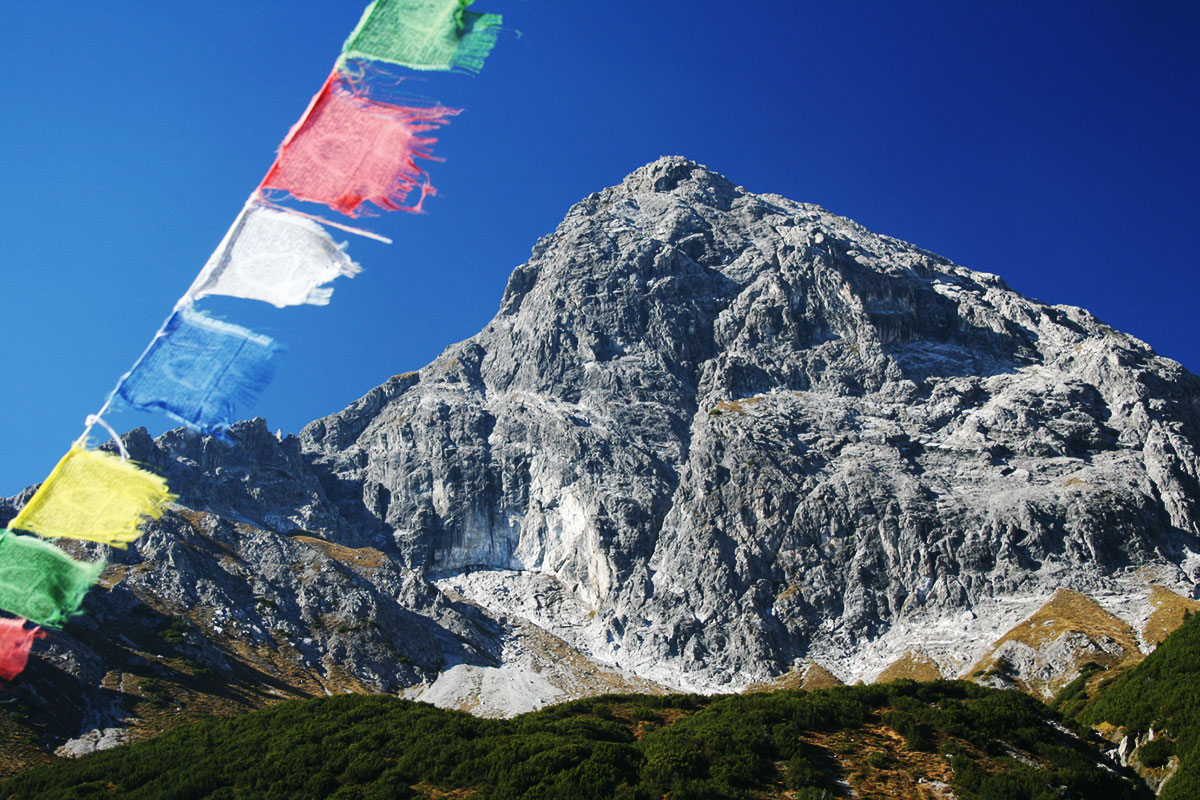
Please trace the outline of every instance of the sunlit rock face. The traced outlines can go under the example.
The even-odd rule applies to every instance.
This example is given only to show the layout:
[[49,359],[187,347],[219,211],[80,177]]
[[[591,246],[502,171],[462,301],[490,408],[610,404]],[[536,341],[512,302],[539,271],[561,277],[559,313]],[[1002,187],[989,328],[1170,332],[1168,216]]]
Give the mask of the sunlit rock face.
[[[856,679],[906,642],[886,643],[894,625],[971,630],[984,645],[1062,586],[1124,597],[1153,580],[1191,591],[1198,532],[1198,380],[1186,370],[1075,307],[1047,305],[1019,296],[994,275],[978,273],[813,206],[749,192],[685,158],[664,158],[580,202],[513,273],[494,321],[417,373],[397,377],[345,411],[312,423],[301,433],[302,450],[349,516],[364,515],[380,546],[435,580],[486,570],[512,570],[511,581],[481,582],[472,600],[534,620],[594,656],[673,686],[716,687],[769,678],[816,654]],[[959,641],[925,647],[948,673],[971,658]],[[524,595],[532,575],[553,577],[564,590],[549,606]]]
[[[27,673],[7,691],[43,714],[48,744],[107,742],[110,729],[165,724],[154,719],[246,709],[282,697],[349,691],[396,692],[497,715],[602,691],[725,690],[778,683],[820,668],[830,682],[873,679],[904,656],[930,674],[967,674],[1006,631],[1027,628],[1060,588],[1079,591],[1139,632],[1151,614],[1149,583],[1192,596],[1200,576],[1200,379],[1081,309],[1029,301],[1001,282],[811,205],[749,192],[692,161],[663,157],[580,202],[513,272],[493,321],[422,369],[391,378],[339,413],[314,421],[297,436],[275,436],[258,419],[233,426],[232,445],[177,429],[153,440],[142,430],[124,437],[133,457],[167,476],[180,504],[126,551],[107,553],[111,566],[67,631],[39,643]],[[1021,638],[1008,662],[1017,672],[1079,662],[1057,645],[1024,659]],[[1055,627],[1107,654],[1109,626],[1058,620]],[[1063,675],[1008,675],[1018,685],[1060,685]],[[29,491],[0,505],[0,523],[28,499]],[[164,691],[182,711],[163,712]]]

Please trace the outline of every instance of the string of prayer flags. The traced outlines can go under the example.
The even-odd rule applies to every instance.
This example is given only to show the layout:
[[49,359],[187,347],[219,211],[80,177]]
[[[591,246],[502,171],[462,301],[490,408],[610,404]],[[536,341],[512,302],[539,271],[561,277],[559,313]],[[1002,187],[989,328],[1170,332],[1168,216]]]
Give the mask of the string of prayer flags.
[[353,277],[361,269],[319,224],[309,219],[287,212],[248,203],[185,295],[194,300],[213,294],[264,301],[278,307],[306,304],[325,305],[330,301],[333,289],[321,286],[340,276]]
[[283,348],[272,339],[181,305],[172,315],[142,356],[121,380],[114,395],[135,409],[161,412],[202,433],[219,435],[237,419],[238,408],[250,405],[272,379],[276,365],[274,357]]
[[[346,42],[332,72],[280,146],[277,158],[169,318],[96,415],[87,417],[87,429],[99,423],[116,439],[123,457],[86,449],[84,432],[9,526],[43,536],[81,539],[123,548],[138,536],[141,520],[161,516],[164,505],[176,499],[163,479],[128,461],[122,443],[103,416],[114,404],[163,413],[200,432],[221,436],[273,378],[278,342],[194,309],[196,301],[214,294],[256,300],[280,307],[331,302],[331,281],[361,271],[321,224],[377,238],[383,237],[272,205],[272,189],[300,201],[322,203],[352,218],[368,211],[367,203],[381,210],[420,211],[425,197],[435,192],[416,159],[431,159],[435,139],[427,135],[460,111],[436,104],[418,105],[394,91],[402,79],[388,75],[386,64],[421,70],[478,72],[497,41],[502,17],[467,11],[473,0],[373,0]],[[39,628],[25,625],[59,626],[76,611],[105,564],[77,561],[47,541],[0,528],[0,608],[19,619],[0,618],[0,678],[11,680],[24,669]]]
[[375,0],[366,10],[358,25],[343,46],[343,59],[364,59],[388,62],[418,70],[444,70],[459,69],[477,74],[496,43],[502,20],[500,15],[475,13],[465,10],[474,0]]
[[105,566],[104,562],[85,562],[72,559],[55,546],[38,538],[17,535],[3,529],[0,533],[0,609],[42,625],[60,627],[69,615],[77,611],[88,589],[97,579]]
[[158,518],[162,513],[164,504],[177,499],[169,491],[165,480],[118,456],[96,450],[89,450],[77,442],[59,462],[42,485],[26,505],[10,523],[10,527],[35,533],[48,538],[70,538],[100,542],[121,548],[140,535],[138,527],[143,517]]
[[34,639],[43,635],[38,627],[30,629],[25,628],[26,619],[0,618],[0,678],[11,681],[25,668]]
[[[446,123],[446,117],[460,112],[440,106],[422,107],[397,105],[369,99],[348,86],[343,76],[335,68],[306,111],[281,144],[277,158],[258,188],[283,190],[298,200],[322,203],[350,217],[360,216],[363,204],[369,202],[383,210],[419,211],[425,197],[435,192],[424,171],[414,162],[417,157],[433,159],[429,148],[437,140],[418,135]],[[414,205],[403,205],[415,189],[421,194]]]

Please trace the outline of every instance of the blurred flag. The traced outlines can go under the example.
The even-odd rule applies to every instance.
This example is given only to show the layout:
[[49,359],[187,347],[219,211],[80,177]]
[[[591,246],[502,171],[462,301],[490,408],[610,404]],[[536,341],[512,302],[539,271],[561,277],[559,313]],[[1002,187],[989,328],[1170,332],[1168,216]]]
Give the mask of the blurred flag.
[[88,450],[77,442],[59,462],[28,503],[9,524],[11,528],[33,532],[45,537],[61,537],[95,541],[122,548],[140,534],[138,528],[143,516],[154,518],[161,516],[163,504],[174,500],[163,478],[139,468],[132,462],[104,452]]
[[[437,140],[419,135],[446,123],[446,117],[460,112],[440,106],[413,107],[373,101],[353,92],[336,69],[280,146],[279,154],[259,189],[280,189],[300,200],[325,204],[347,216],[359,216],[363,202],[370,202],[384,210],[418,211],[425,196],[434,192],[424,171],[415,163],[415,158],[433,158],[428,148]],[[420,193],[415,204],[404,205],[414,189]]]
[[0,623],[0,678],[11,680],[25,668],[34,638],[42,635],[38,626],[31,629],[25,629],[26,619],[1,618]]
[[465,10],[474,0],[376,0],[368,8],[343,47],[343,59],[366,59],[393,63],[419,70],[444,70],[459,69],[475,73],[479,72],[496,42],[502,19],[500,15],[475,13]]
[[21,536],[4,530],[0,532],[0,609],[43,625],[61,626],[68,616],[77,610],[85,594],[104,568],[104,561],[91,563],[74,560],[53,545],[35,537]]
[[239,418],[238,414],[254,401],[272,378],[276,367],[274,356],[283,349],[274,340],[239,326],[212,318],[183,305],[176,310],[132,369],[121,380],[114,395],[136,409],[151,411],[158,410],[203,433],[218,434]]
[[333,289],[321,286],[340,276],[354,276],[361,269],[318,223],[306,218],[251,203],[246,206],[187,292],[187,296],[194,300],[210,295],[223,295],[263,301],[279,307],[305,304],[324,305],[329,302]]

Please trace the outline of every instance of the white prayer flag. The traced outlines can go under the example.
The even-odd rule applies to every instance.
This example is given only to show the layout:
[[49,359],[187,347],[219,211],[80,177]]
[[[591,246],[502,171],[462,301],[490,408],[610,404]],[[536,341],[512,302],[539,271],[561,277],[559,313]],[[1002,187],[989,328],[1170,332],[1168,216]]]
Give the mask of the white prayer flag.
[[304,304],[327,305],[333,289],[321,286],[342,275],[350,277],[362,270],[318,223],[304,217],[252,203],[247,204],[185,295],[193,301],[208,295],[223,295],[263,301],[281,307]]

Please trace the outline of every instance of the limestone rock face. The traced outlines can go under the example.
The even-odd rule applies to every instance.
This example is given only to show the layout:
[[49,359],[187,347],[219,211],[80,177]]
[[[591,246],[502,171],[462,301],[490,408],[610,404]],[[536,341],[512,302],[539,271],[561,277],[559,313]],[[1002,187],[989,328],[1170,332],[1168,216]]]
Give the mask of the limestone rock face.
[[[749,192],[683,158],[664,158],[579,203],[512,275],[495,319],[477,336],[451,347],[421,372],[391,380],[351,408],[308,425],[299,439],[322,483],[336,485],[347,516],[365,511],[382,548],[393,546],[404,563],[434,578],[474,570],[508,570],[503,590],[481,581],[471,599],[533,620],[593,655],[669,685],[709,689],[768,679],[815,655],[856,679],[875,664],[864,654],[900,620],[924,625],[975,613],[975,627],[993,639],[1012,625],[994,601],[1023,597],[1022,619],[1060,587],[1106,592],[1142,565],[1157,568],[1169,584],[1192,590],[1198,541],[1200,380],[1079,308],[1047,305],[1019,296],[995,276],[972,271],[813,206]],[[533,596],[533,575],[556,580],[557,594]],[[961,641],[922,648],[945,663]],[[965,651],[948,675],[970,665]]]
[[[107,589],[88,595],[88,613],[38,657],[32,685],[55,670],[111,694],[94,696],[86,723],[103,733],[135,695],[105,649],[105,627],[151,614],[150,634],[179,617],[190,662],[278,693],[354,690],[398,692],[504,712],[481,692],[498,685],[518,709],[614,687],[732,690],[811,670],[814,658],[832,681],[870,680],[910,650],[924,654],[929,671],[951,676],[968,671],[998,638],[1064,588],[1086,594],[1139,631],[1147,621],[1151,583],[1192,597],[1200,575],[1200,378],[1077,307],[1046,305],[1015,294],[996,276],[975,272],[814,206],[750,192],[693,162],[670,156],[579,202],[512,274],[492,323],[417,372],[394,376],[345,409],[280,440],[256,420],[234,426],[233,446],[184,431],[125,437],[133,455],[166,475],[181,504],[125,553],[113,554]],[[181,653],[130,636],[123,663],[134,670]],[[25,495],[0,508],[9,517]]]

